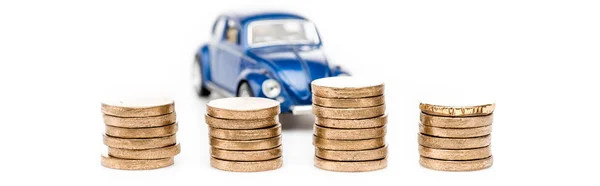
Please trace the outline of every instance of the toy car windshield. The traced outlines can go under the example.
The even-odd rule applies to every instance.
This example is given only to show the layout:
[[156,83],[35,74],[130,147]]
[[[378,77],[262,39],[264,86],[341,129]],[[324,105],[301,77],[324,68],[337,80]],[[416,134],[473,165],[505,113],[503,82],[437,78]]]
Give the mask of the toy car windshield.
[[319,38],[315,27],[313,23],[304,20],[290,19],[286,19],[284,20],[270,20],[258,21],[251,23],[248,27],[248,44],[252,47],[258,47],[274,45],[305,44],[315,44],[319,43]]

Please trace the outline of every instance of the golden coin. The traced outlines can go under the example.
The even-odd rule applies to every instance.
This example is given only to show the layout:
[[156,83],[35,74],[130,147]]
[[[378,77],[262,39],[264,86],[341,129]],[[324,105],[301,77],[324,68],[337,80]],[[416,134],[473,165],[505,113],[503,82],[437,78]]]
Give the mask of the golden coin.
[[459,138],[478,137],[487,135],[491,133],[492,129],[492,125],[485,126],[481,127],[469,128],[459,128],[461,129],[453,128],[445,128],[426,126],[421,124],[419,125],[419,129],[421,133],[426,134],[432,136],[440,137]]
[[492,114],[495,108],[495,104],[489,104],[469,106],[444,106],[428,104],[424,103],[420,103],[420,110],[427,114],[439,116],[480,116]]
[[383,95],[379,96],[362,98],[324,98],[316,96],[312,97],[313,104],[325,107],[340,108],[354,108],[371,107],[375,106],[382,105],[384,104],[385,100]]
[[326,160],[341,161],[363,161],[383,159],[387,156],[388,151],[386,146],[379,148],[375,149],[361,150],[346,151],[336,150],[330,150],[315,148],[315,156]]
[[373,171],[383,169],[387,167],[387,158],[377,160],[365,161],[334,161],[326,160],[315,156],[315,166],[321,169],[326,170],[340,172],[360,172]]
[[266,128],[256,129],[221,129],[209,127],[209,135],[215,138],[229,140],[253,140],[271,138],[281,135],[281,124],[278,125]]
[[270,99],[254,97],[233,97],[231,98],[224,98],[211,101],[207,103],[207,114],[211,116],[216,118],[229,119],[260,119],[272,117],[277,116],[280,112],[280,102]]
[[105,130],[106,135],[122,138],[147,138],[164,137],[174,135],[178,131],[178,127],[177,123],[173,124],[159,127],[139,128],[127,128],[115,127],[106,125]]
[[313,145],[318,148],[322,149],[333,150],[361,150],[374,149],[379,148],[385,146],[385,138],[379,138],[360,140],[335,140],[320,138],[313,135]]
[[471,149],[457,150],[435,149],[419,145],[419,152],[421,156],[434,159],[447,160],[468,160],[481,159],[492,156],[490,146],[479,148]]
[[129,128],[139,128],[158,127],[173,124],[176,122],[176,116],[175,112],[164,115],[147,117],[130,118],[126,118],[107,115],[103,115],[103,117],[105,124],[116,127]]
[[211,127],[215,128],[228,129],[251,129],[264,128],[274,126],[279,123],[279,117],[277,116],[265,118],[248,120],[244,119],[226,119],[216,118],[205,114],[205,120],[207,124]]
[[335,119],[319,117],[316,117],[316,124],[324,127],[335,128],[347,129],[368,128],[372,128],[384,126],[387,122],[387,114],[384,114],[384,115],[372,118],[362,119]]
[[252,140],[236,141],[219,139],[212,137],[210,137],[210,145],[215,148],[229,150],[262,150],[271,149],[281,145],[281,136],[277,136],[277,137],[265,139]]
[[420,117],[421,124],[428,126],[436,127],[449,128],[469,128],[487,126],[491,125],[493,121],[493,114],[483,116],[463,117],[457,117],[437,116],[429,115],[421,112]]
[[108,147],[108,154],[114,157],[126,159],[158,159],[172,157],[180,153],[180,146],[178,142],[177,144],[165,147],[149,149],[125,149]]
[[426,135],[419,133],[418,141],[420,145],[431,148],[442,149],[468,149],[479,148],[484,147],[490,145],[491,139],[491,135],[481,136],[482,137],[464,138],[449,138],[435,137]]
[[484,169],[491,167],[493,163],[493,156],[488,157],[483,159],[471,160],[458,160],[460,161],[453,160],[441,160],[428,158],[424,157],[420,157],[420,164],[424,167],[435,170],[446,171],[472,171]]
[[338,129],[322,127],[314,124],[314,135],[318,137],[327,139],[346,140],[351,140],[368,139],[384,137],[386,133],[386,126],[379,127],[375,128],[357,129]]
[[223,160],[236,161],[263,161],[277,158],[282,156],[282,150],[281,146],[271,149],[263,150],[245,150],[241,151],[237,150],[225,150],[212,147],[210,151],[212,157]]
[[149,138],[131,139],[121,138],[103,135],[103,141],[106,146],[114,148],[129,149],[147,149],[164,147],[173,145],[176,143],[176,139],[175,135],[165,137]]
[[103,114],[121,117],[144,117],[164,115],[170,113],[174,112],[174,102],[172,99],[164,98],[135,98],[137,99],[125,100],[116,100],[104,101],[101,105],[101,109]]
[[283,159],[281,157],[274,159],[263,161],[232,161],[222,160],[212,157],[211,158],[211,166],[218,169],[227,171],[238,172],[255,172],[273,170],[277,169],[281,167],[283,163]]
[[109,156],[104,153],[101,157],[101,164],[105,167],[113,169],[126,170],[147,170],[156,169],[160,168],[167,167],[174,164],[174,158],[170,157],[169,158],[153,159],[140,160],[132,159],[122,159],[114,157]]
[[313,105],[313,113],[318,117],[330,118],[337,119],[363,119],[376,117],[381,116],[385,114],[385,105],[375,106],[376,107],[354,108],[334,108],[324,107]]
[[324,98],[359,98],[372,97],[379,96],[384,94],[384,83],[379,81],[372,81],[364,79],[352,77],[329,77],[315,80],[311,82],[311,87],[313,95]]

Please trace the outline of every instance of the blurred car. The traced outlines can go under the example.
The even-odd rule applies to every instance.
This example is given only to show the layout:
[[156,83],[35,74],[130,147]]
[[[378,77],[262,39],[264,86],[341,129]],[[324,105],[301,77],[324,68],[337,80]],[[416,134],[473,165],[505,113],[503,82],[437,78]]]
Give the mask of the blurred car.
[[212,92],[217,92],[229,96],[243,96],[271,98],[280,101],[282,113],[289,112],[296,114],[310,113],[312,101],[310,86],[311,81],[321,78],[334,76],[349,75],[339,66],[329,64],[322,48],[322,41],[314,24],[305,18],[295,14],[279,12],[260,12],[256,13],[230,13],[219,16],[212,28],[212,38],[210,42],[200,47],[196,53],[192,76],[195,90],[199,96],[207,96]]

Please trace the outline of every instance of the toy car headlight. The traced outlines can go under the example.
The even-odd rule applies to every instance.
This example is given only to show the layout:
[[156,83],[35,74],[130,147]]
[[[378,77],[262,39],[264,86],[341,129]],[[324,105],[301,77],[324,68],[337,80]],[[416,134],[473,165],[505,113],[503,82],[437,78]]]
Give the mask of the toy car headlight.
[[278,96],[281,92],[281,87],[279,83],[276,80],[272,79],[266,79],[262,84],[262,92],[269,98],[274,98]]

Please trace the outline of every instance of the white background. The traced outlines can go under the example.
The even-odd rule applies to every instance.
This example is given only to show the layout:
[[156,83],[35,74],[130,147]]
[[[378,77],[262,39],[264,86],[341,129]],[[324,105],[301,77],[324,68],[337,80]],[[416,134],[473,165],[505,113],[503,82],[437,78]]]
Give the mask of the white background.
[[[0,185],[42,184],[87,185],[312,185],[320,184],[353,185],[377,184],[398,185],[470,185],[481,184],[498,185],[532,183],[598,184],[598,150],[599,110],[600,6],[597,1],[508,0],[500,1],[365,1],[359,2],[335,1],[235,1],[231,0],[191,1],[107,1],[0,1],[0,78],[1,86]],[[316,23],[331,61],[345,66],[357,76],[377,78],[385,81],[389,121],[387,139],[390,147],[388,168],[380,171],[350,174],[324,171],[312,166],[311,121],[293,119],[284,122],[284,167],[275,171],[256,173],[231,173],[210,168],[207,128],[203,120],[206,100],[194,97],[189,78],[190,66],[196,49],[208,39],[213,20],[219,13],[239,9],[290,10],[306,16]],[[175,98],[180,130],[177,136],[182,145],[182,153],[178,155],[174,166],[154,171],[117,171],[100,166],[100,153],[104,150],[101,135],[104,129],[100,111],[100,98],[120,92],[162,93]],[[463,97],[487,97],[497,101],[492,144],[495,159],[493,168],[475,172],[450,173],[424,169],[418,163],[417,140],[418,104],[424,95],[444,96],[462,93]]]

